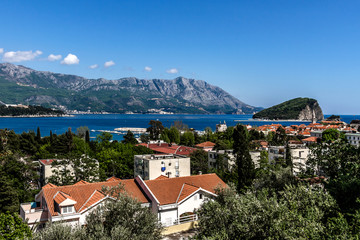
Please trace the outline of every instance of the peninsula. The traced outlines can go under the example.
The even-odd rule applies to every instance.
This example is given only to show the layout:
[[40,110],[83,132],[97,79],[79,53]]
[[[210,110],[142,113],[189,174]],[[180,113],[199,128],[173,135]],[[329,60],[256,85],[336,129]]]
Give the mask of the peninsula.
[[18,104],[2,104],[2,102],[0,102],[0,113],[0,117],[55,117],[64,116],[65,114],[64,112],[60,110],[56,110],[39,106],[26,105]]
[[296,98],[282,103],[263,110],[253,115],[254,120],[255,119],[278,120],[291,120],[310,121],[314,121],[323,120],[324,116],[322,110],[318,104],[317,100],[309,98]]

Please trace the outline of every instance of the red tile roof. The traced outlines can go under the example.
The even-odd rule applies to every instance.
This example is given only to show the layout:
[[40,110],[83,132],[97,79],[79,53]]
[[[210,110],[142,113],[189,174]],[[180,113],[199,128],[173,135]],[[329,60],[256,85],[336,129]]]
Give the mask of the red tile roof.
[[208,147],[214,147],[216,144],[212,142],[208,141],[195,145],[195,147],[203,148]]
[[89,183],[83,180],[80,180],[80,181],[74,184],[75,185],[80,185],[87,184]]
[[114,176],[109,178],[105,181],[107,182],[116,181],[120,181],[121,179]]
[[133,178],[128,180],[115,181],[105,182],[101,182],[84,184],[63,186],[55,187],[42,187],[42,193],[46,201],[51,214],[51,215],[55,216],[59,214],[54,211],[54,197],[56,193],[60,192],[64,193],[69,196],[77,202],[74,207],[77,213],[81,207],[86,203],[93,194],[95,190],[101,191],[103,186],[110,187],[114,187],[121,183],[124,185],[125,192],[136,199],[142,203],[148,203],[148,200],[139,188]]
[[141,143],[142,144],[137,144],[143,146],[144,146],[154,151],[154,152],[166,154],[174,154],[185,155],[189,155],[194,151],[197,149],[191,147],[174,145],[166,143],[151,144]]
[[315,137],[309,137],[302,140],[304,142],[317,142],[317,139],[319,138]]
[[42,187],[45,188],[49,188],[58,187],[56,185],[49,183],[44,186]]
[[151,180],[146,180],[145,182],[149,188],[158,200],[160,203],[160,205],[163,205],[176,203],[181,191],[184,184],[188,184],[189,185],[204,189],[210,192],[215,193],[215,189],[218,187],[226,187],[227,185],[215,174],[205,174],[201,175],[197,175],[184,177],[171,178],[167,179],[155,180],[157,179]]
[[180,202],[193,193],[199,189],[199,187],[196,187],[186,183],[184,183],[182,189],[180,193],[177,201],[178,203]]
[[76,202],[76,200],[69,195],[63,192],[59,191],[59,193],[58,191],[54,197],[54,201],[58,204],[60,204],[67,199],[68,199],[72,200]]
[[80,211],[86,209],[99,201],[106,197],[107,196],[98,190],[95,190],[91,197],[88,200],[79,210]]
[[169,177],[162,175],[158,176],[160,177],[154,178],[157,180],[166,179],[170,178]]
[[54,160],[55,162],[55,159],[43,159],[39,161],[41,162],[45,165],[51,165]]

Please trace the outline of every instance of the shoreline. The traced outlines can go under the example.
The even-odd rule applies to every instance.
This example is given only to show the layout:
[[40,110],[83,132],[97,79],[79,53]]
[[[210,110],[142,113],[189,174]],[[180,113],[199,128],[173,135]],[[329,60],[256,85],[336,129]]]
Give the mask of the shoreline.
[[74,117],[74,115],[71,115],[66,114],[62,115],[22,115],[14,116],[8,115],[0,116],[0,118],[38,118],[36,117],[41,118],[45,118],[62,117]]
[[311,122],[313,121],[307,120],[300,120],[292,119],[282,120],[278,120],[262,119],[250,119],[246,120],[233,120],[237,122],[242,121],[251,121],[266,122]]

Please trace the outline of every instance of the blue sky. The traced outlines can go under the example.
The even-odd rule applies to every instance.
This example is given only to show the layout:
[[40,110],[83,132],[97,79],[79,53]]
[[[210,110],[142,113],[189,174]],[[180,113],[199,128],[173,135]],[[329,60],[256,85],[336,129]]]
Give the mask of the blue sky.
[[358,104],[360,67],[360,1],[302,1],[295,0],[273,1],[259,1],[255,0],[243,1],[186,0],[144,1],[129,0],[123,1],[28,1],[4,0],[1,4],[0,60],[41,70],[80,75],[85,77],[115,79],[131,76],[148,79],[154,78],[171,79],[180,76],[204,80],[211,84],[219,86],[244,102],[254,106],[268,107],[295,97],[316,97],[326,114],[360,114],[360,104]]

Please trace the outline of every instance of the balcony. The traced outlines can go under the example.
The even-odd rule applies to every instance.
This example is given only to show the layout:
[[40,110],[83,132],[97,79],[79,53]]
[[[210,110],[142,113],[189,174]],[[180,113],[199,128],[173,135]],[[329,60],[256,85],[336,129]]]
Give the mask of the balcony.
[[28,224],[32,224],[41,222],[48,221],[48,211],[45,210],[39,207],[36,207],[36,203],[35,202],[31,202],[29,203],[22,203],[20,206],[20,214],[23,219],[24,220],[28,219]]

